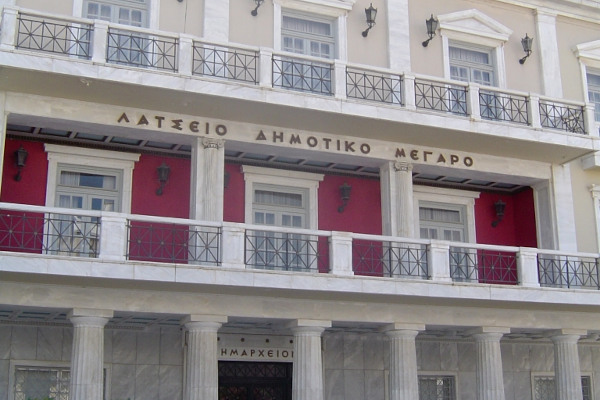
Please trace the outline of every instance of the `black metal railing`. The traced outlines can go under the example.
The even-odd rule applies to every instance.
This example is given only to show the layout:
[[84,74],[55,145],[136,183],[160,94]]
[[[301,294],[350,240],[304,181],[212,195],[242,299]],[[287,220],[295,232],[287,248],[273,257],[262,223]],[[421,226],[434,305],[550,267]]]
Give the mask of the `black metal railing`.
[[193,74],[216,77],[226,79],[254,83],[258,83],[258,52],[230,47],[216,46],[198,42],[194,42],[193,51]]
[[598,259],[589,257],[577,257],[545,255],[540,254],[538,257],[538,272],[540,285],[546,287],[599,289],[600,289],[600,283],[598,263]]
[[5,251],[85,257],[98,257],[100,233],[100,223],[98,218],[79,216],[67,214],[47,214],[24,212],[0,211],[0,250]]
[[539,106],[541,124],[543,127],[557,129],[573,133],[585,134],[584,111],[583,106],[574,106],[541,100]]
[[75,23],[71,21],[41,17],[22,13],[18,13],[18,28],[17,33],[16,48],[33,50],[80,57],[86,59],[91,59],[91,54],[90,47],[93,28],[91,24],[81,23]]
[[415,95],[416,107],[419,108],[456,114],[465,116],[468,114],[467,109],[467,87],[440,83],[419,79],[415,79]]
[[348,67],[346,73],[346,87],[347,97],[393,104],[402,105],[402,77],[398,75],[385,74],[354,68]]
[[453,281],[514,285],[518,284],[518,278],[516,258],[516,254],[511,252],[477,249],[455,247],[451,247],[449,252],[450,262],[450,275]]
[[526,96],[520,95],[509,94],[486,90],[480,90],[479,95],[480,116],[484,119],[500,121],[506,121],[524,124],[529,124],[528,109],[528,100]]
[[146,34],[138,32],[121,29],[110,28],[108,32],[107,53],[107,62],[117,64],[171,71],[176,72],[178,63],[178,39],[170,37]]
[[245,238],[245,263],[249,266],[259,269],[266,269],[290,271],[323,272],[329,272],[329,249],[327,237],[303,234],[274,232],[254,230],[247,230]]
[[427,250],[427,246],[419,244],[412,244],[384,241],[364,240],[354,239],[352,246],[353,271],[356,275],[390,277],[407,277],[427,279],[429,276]]
[[274,56],[272,62],[272,74],[273,86],[282,88],[328,95],[333,95],[332,77],[333,75],[333,66],[329,63],[314,62],[287,57]]
[[221,265],[221,228],[196,225],[166,224],[137,221],[128,221],[127,226],[128,231],[127,235],[128,241],[127,259],[139,261],[166,262],[188,264],[198,264]]

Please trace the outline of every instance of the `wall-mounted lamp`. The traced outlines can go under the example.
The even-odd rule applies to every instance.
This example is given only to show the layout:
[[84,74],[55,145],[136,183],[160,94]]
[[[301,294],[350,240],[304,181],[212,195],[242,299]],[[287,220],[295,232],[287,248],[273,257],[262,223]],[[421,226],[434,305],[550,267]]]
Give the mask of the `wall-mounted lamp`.
[[22,170],[25,166],[28,155],[28,153],[22,145],[21,145],[19,149],[15,151],[16,165],[18,169],[18,171],[14,178],[17,182],[21,180],[22,176],[21,175]]
[[495,219],[492,223],[492,227],[496,227],[499,223],[503,219],[505,211],[506,203],[500,199],[494,203],[494,207],[496,216],[496,221]]
[[427,47],[430,41],[435,37],[437,28],[438,28],[439,21],[431,14],[430,18],[426,20],[427,33],[429,37],[427,40],[422,42],[423,47]]
[[521,39],[521,43],[524,51],[527,54],[519,60],[519,64],[524,64],[527,58],[531,55],[532,51],[532,46],[533,38],[530,38],[527,33],[525,37]]
[[257,16],[258,12],[257,11],[260,6],[261,6],[264,1],[265,0],[254,0],[256,7],[251,11],[251,15],[253,16]]
[[163,189],[167,182],[169,178],[170,174],[170,168],[163,160],[163,162],[158,168],[157,166],[158,179],[160,183],[160,187],[156,190],[156,194],[160,196],[161,195],[163,194]]
[[352,187],[346,183],[343,183],[339,188],[340,193],[340,197],[342,201],[342,205],[338,208],[338,212],[342,213],[347,205],[348,202],[350,198],[351,190]]
[[365,31],[361,32],[363,37],[367,37],[369,31],[375,24],[376,17],[377,13],[377,9],[373,7],[372,3],[371,3],[369,8],[366,8],[365,11],[366,16],[366,20],[368,27]]

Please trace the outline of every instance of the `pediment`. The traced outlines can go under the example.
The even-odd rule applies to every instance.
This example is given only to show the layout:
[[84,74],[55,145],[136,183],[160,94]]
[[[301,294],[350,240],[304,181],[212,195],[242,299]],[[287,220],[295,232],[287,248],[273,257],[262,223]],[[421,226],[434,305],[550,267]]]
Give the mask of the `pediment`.
[[462,34],[473,35],[506,42],[513,31],[504,25],[483,13],[474,9],[467,10],[438,16],[440,31],[450,31]]
[[574,50],[575,54],[578,58],[585,58],[593,60],[597,60],[600,61],[600,39],[595,41],[589,42],[577,45]]

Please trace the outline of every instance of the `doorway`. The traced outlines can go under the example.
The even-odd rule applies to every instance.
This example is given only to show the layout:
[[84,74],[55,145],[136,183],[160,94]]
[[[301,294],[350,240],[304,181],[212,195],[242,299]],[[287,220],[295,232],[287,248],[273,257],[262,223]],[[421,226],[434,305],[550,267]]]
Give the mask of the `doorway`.
[[223,361],[219,361],[219,381],[218,400],[291,400],[292,396],[292,363],[245,362]]

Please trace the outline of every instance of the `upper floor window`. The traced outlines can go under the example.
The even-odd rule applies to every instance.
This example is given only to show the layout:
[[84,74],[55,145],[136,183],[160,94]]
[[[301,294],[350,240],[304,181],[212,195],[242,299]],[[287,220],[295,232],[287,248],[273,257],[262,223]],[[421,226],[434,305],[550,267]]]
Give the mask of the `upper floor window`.
[[92,19],[98,19],[110,22],[139,27],[148,27],[148,0],[89,0],[84,2],[84,17]]
[[455,376],[419,375],[418,380],[419,400],[456,400],[456,391]]
[[432,203],[422,202],[419,208],[420,230],[420,237],[426,239],[434,239],[458,242],[463,242],[465,239],[466,226],[465,215],[465,206],[455,206],[450,204]]
[[[533,376],[534,394],[534,400],[556,399],[555,377],[553,376]],[[582,400],[592,400],[592,389],[590,376],[581,376],[582,392]]]
[[594,114],[596,122],[600,122],[600,73],[593,73],[587,72],[587,84],[589,101],[594,105]]
[[495,66],[491,49],[477,49],[453,44],[449,46],[450,79],[477,83],[482,85],[491,86],[495,85]]
[[335,26],[334,21],[321,17],[285,12],[282,16],[282,50],[295,53],[300,54],[329,59],[335,58]]

